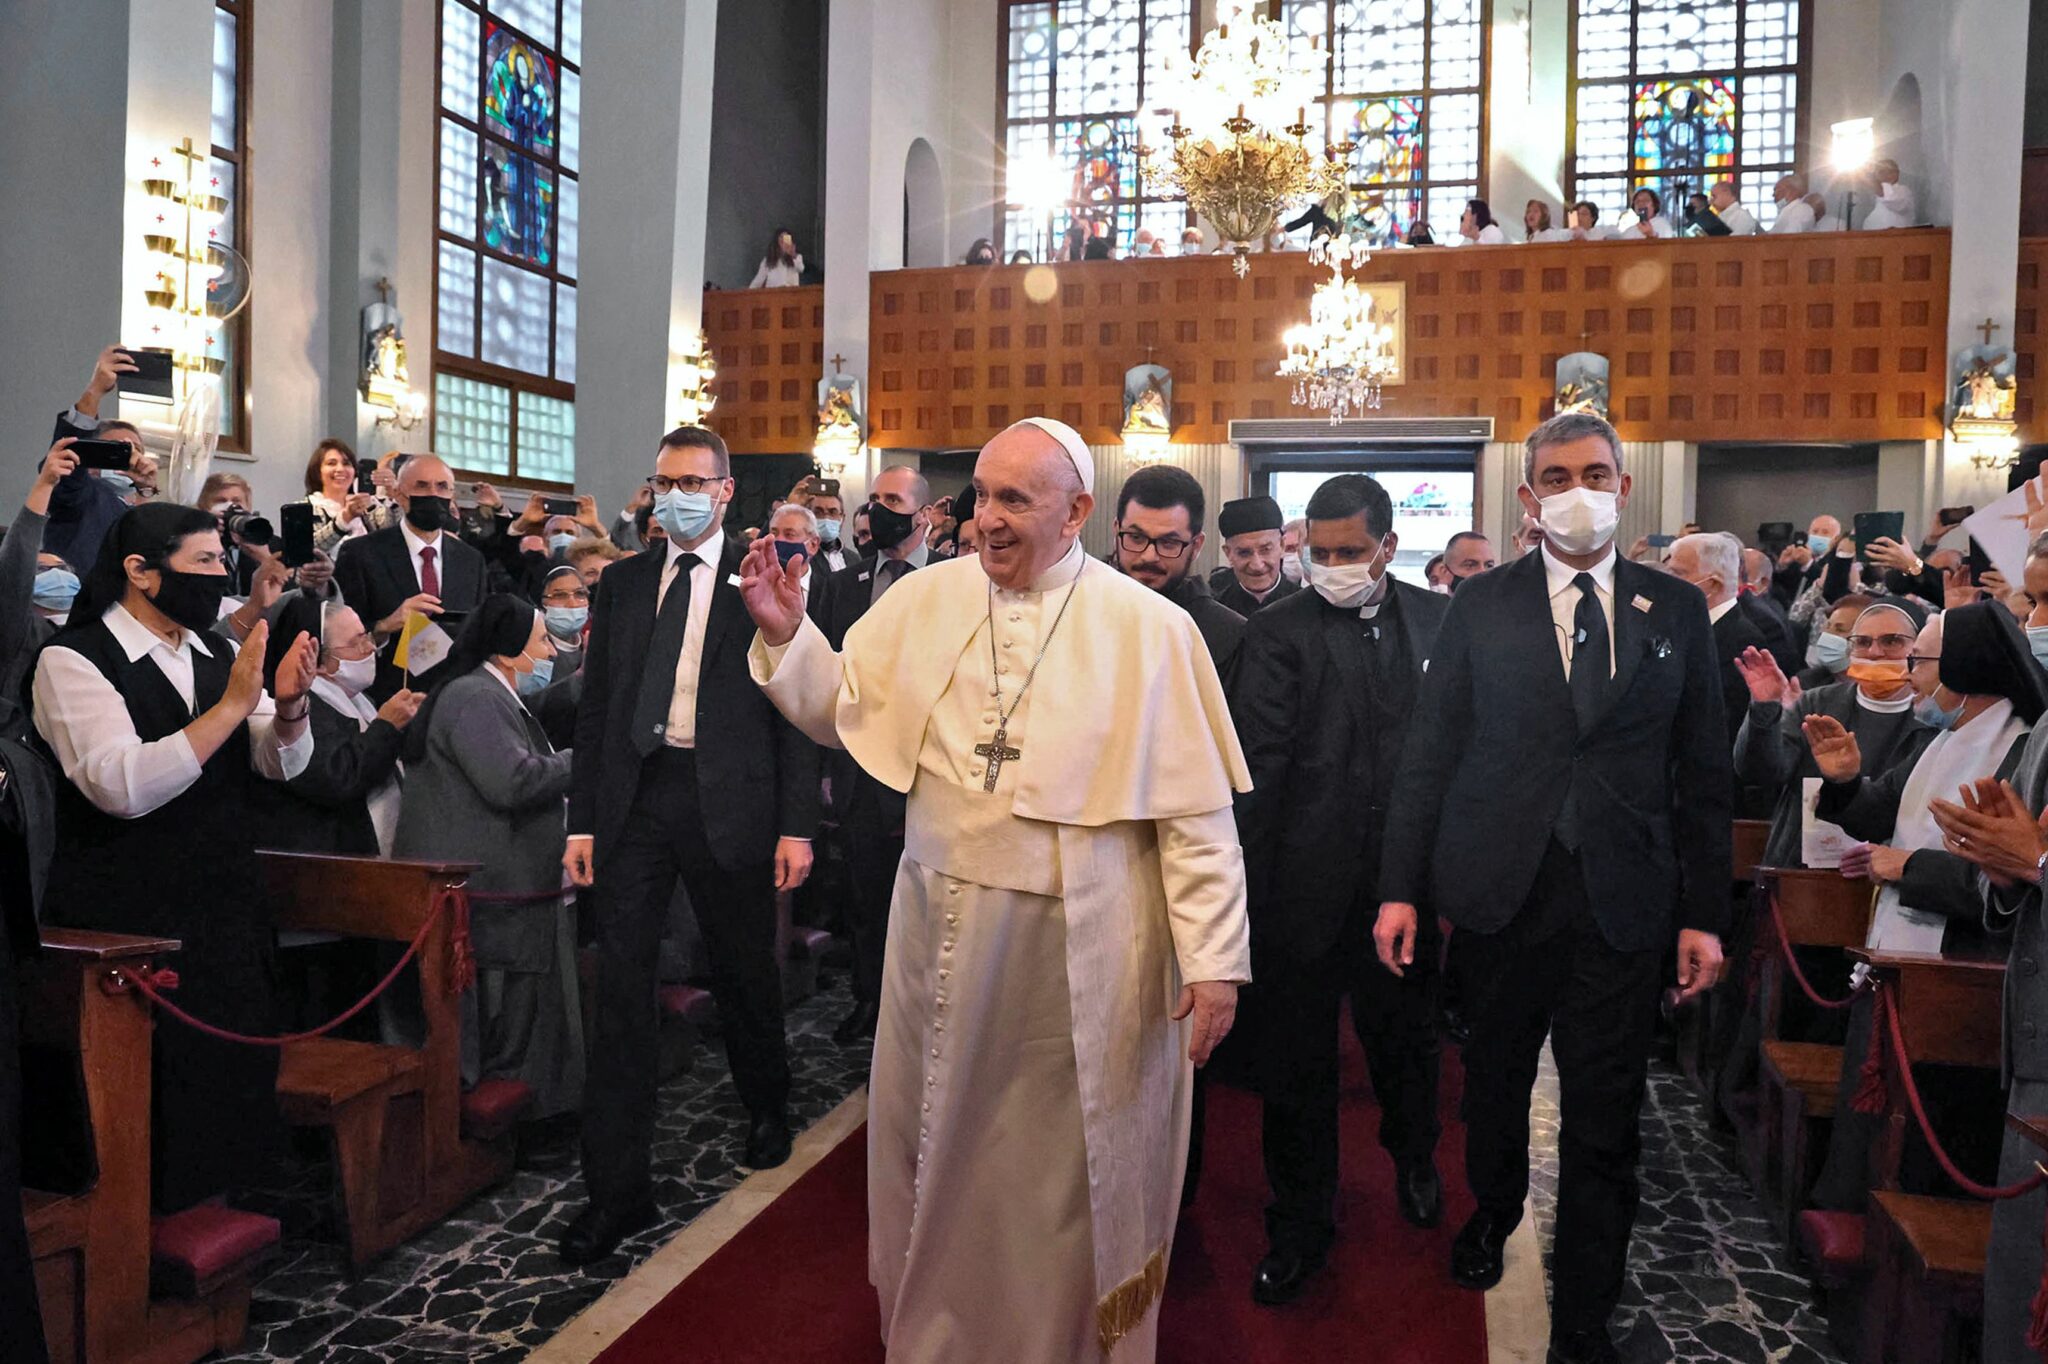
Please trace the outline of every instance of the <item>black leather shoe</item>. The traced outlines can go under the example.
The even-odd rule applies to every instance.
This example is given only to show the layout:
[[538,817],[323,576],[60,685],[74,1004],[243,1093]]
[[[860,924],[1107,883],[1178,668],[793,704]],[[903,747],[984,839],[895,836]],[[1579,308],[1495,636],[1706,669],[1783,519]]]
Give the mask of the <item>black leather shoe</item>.
[[1551,1338],[1545,1364],[1619,1364],[1620,1354],[1603,1326],[1568,1333]]
[[1284,1305],[1298,1298],[1325,1262],[1326,1257],[1276,1249],[1268,1252],[1256,1268],[1251,1293],[1255,1303],[1268,1306]]
[[1433,1228],[1440,1224],[1442,1213],[1442,1188],[1440,1176],[1433,1159],[1397,1165],[1396,1178],[1397,1205],[1402,1218],[1412,1225],[1422,1228]]
[[573,1221],[560,1240],[558,1250],[562,1260],[573,1267],[587,1265],[608,1257],[625,1238],[653,1224],[657,1216],[655,1206],[651,1202],[624,1209],[611,1209],[592,1203]]
[[1474,1213],[1457,1235],[1451,1251],[1451,1270],[1453,1280],[1462,1287],[1479,1290],[1491,1289],[1503,1275],[1505,1240],[1513,1228],[1513,1223],[1497,1220],[1485,1210]]
[[741,1163],[750,1169],[759,1170],[780,1166],[790,1157],[792,1138],[785,1110],[779,1109],[755,1114],[752,1119]]
[[842,1046],[848,1046],[864,1040],[872,1041],[875,1036],[879,1011],[878,1002],[856,1001],[854,1007],[836,1026],[832,1034],[833,1043]]

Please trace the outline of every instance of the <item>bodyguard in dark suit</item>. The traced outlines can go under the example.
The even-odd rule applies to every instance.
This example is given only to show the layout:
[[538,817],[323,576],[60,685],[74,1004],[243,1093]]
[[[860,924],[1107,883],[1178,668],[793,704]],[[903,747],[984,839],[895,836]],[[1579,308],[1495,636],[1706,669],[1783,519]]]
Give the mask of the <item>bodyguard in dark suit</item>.
[[775,938],[774,894],[807,876],[818,811],[817,749],[782,719],[748,675],[745,651],[753,629],[737,588],[737,567],[747,547],[720,528],[734,488],[724,441],[705,427],[681,427],[662,438],[652,483],[669,544],[611,565],[595,598],[576,725],[565,865],[577,886],[595,886],[597,970],[583,1132],[583,1168],[591,1202],[563,1236],[560,1254],[573,1265],[597,1261],[653,1218],[650,1151],[655,1120],[659,943],[677,882],[685,888],[703,934],[734,1084],[751,1117],[743,1162],[758,1169],[785,1161],[791,1142],[785,1106],[790,1081]]
[[1205,498],[1200,484],[1184,470],[1172,465],[1150,465],[1133,472],[1120,490],[1116,509],[1114,566],[1183,608],[1193,619],[1227,690],[1231,684],[1245,630],[1245,617],[1216,601],[1205,582],[1191,571],[1206,541],[1204,526]]
[[1731,746],[1748,711],[1748,685],[1736,663],[1750,647],[1768,651],[1766,635],[1740,605],[1741,545],[1731,534],[1702,532],[1682,537],[1671,545],[1665,568],[1673,575],[1698,587],[1706,600],[1721,683],[1723,710]]
[[1571,412],[1543,424],[1528,437],[1522,504],[1545,534],[1540,551],[1465,584],[1453,599],[1432,653],[1383,844],[1377,950],[1390,968],[1414,970],[1420,915],[1447,917],[1472,1037],[1464,1052],[1468,1179],[1479,1207],[1453,1245],[1452,1277],[1474,1289],[1498,1282],[1506,1237],[1520,1219],[1528,1184],[1528,1106],[1546,1033],[1557,1059],[1563,1111],[1550,1360],[1615,1360],[1606,1325],[1621,1291],[1638,1194],[1639,1114],[1665,959],[1676,937],[1679,983],[1688,996],[1710,988],[1719,972],[1730,875],[1731,768],[1716,656],[1703,598],[1693,586],[1617,556],[1612,540],[1629,488],[1618,437],[1598,416]]
[[[830,749],[824,756],[831,783],[833,812],[845,848],[850,895],[845,909],[854,960],[853,981],[854,1007],[835,1029],[834,1040],[843,1046],[874,1036],[878,1016],[890,906],[896,873],[903,854],[906,796],[869,777],[844,750]],[[924,476],[905,465],[885,469],[874,481],[867,510],[874,539],[868,557],[828,577],[822,589],[814,587],[807,607],[834,649],[842,648],[846,634],[897,580],[925,563],[929,492]]]
[[1378,963],[1370,937],[1377,907],[1382,835],[1416,698],[1449,598],[1394,581],[1387,573],[1397,551],[1391,500],[1376,480],[1355,473],[1325,481],[1307,503],[1308,590],[1259,612],[1248,622],[1232,709],[1254,788],[1238,797],[1236,814],[1246,856],[1254,979],[1245,996],[1245,1039],[1255,1050],[1263,1099],[1262,1151],[1273,1197],[1267,1211],[1268,1252],[1254,1273],[1253,1297],[1269,1305],[1295,1299],[1323,1263],[1334,1236],[1338,1167],[1338,1037],[1341,1006],[1347,998],[1382,1112],[1379,1141],[1395,1161],[1398,1210],[1413,1225],[1434,1226],[1441,1217],[1441,1187],[1434,1157],[1439,1132],[1434,923],[1421,935],[1416,964],[1398,977]]
[[[407,613],[416,610],[428,616],[465,616],[479,606],[486,592],[486,565],[481,553],[454,535],[453,476],[447,465],[435,455],[416,455],[404,461],[394,493],[404,512],[401,524],[342,542],[333,575],[336,587],[377,639],[379,654],[377,677],[369,695],[380,704],[406,684],[406,673],[392,659]],[[415,687],[432,679],[432,670],[413,676]]]

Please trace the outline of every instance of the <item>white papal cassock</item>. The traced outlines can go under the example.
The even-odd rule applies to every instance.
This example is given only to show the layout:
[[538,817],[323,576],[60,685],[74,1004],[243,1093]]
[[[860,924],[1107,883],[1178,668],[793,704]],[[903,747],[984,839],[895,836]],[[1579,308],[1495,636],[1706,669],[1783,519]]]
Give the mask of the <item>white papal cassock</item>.
[[[905,853],[895,887],[870,1096],[870,1273],[892,1362],[1150,1361],[1187,1146],[1191,1076],[1187,1026],[1169,1021],[1182,981],[1250,979],[1242,865],[1229,799],[1249,782],[1214,668],[1191,619],[1175,605],[1082,553],[1080,544],[1025,591],[994,590],[975,557],[936,565],[904,577],[850,630],[838,655],[808,619],[787,647],[752,646],[753,675],[781,711],[818,742],[845,747],[871,776],[909,794]],[[998,677],[1006,703],[1016,695],[1051,630],[1039,672],[1011,720],[994,791],[984,791]],[[1073,599],[1056,631],[1053,623],[1078,573]]]

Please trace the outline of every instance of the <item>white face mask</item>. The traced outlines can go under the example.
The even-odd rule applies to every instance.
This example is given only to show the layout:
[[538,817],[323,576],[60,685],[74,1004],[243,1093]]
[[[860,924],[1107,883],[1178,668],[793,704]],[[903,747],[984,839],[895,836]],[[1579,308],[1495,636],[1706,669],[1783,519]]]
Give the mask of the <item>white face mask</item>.
[[1539,499],[1541,526],[1549,540],[1564,553],[1581,555],[1593,553],[1611,540],[1618,525],[1619,514],[1617,494],[1577,487]]
[[1281,564],[1282,576],[1288,581],[1299,584],[1303,581],[1305,556],[1296,555],[1284,557]]
[[361,695],[373,683],[376,675],[376,656],[372,655],[361,659],[337,659],[337,670],[330,679],[345,692],[352,696]]
[[1373,560],[1363,563],[1340,565],[1320,565],[1305,557],[1301,561],[1309,583],[1331,606],[1345,610],[1358,609],[1364,605],[1382,581],[1383,573],[1379,571],[1380,559],[1377,554]]

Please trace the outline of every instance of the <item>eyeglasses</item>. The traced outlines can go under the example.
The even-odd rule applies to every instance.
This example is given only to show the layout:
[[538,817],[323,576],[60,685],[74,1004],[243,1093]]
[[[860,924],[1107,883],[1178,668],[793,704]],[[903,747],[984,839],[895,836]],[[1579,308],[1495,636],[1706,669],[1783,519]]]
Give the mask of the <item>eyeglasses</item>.
[[1118,543],[1123,550],[1134,555],[1141,554],[1148,548],[1154,549],[1161,559],[1178,559],[1190,548],[1192,541],[1173,537],[1155,539],[1135,530],[1127,529],[1118,534]]
[[1880,636],[1852,635],[1848,637],[1852,650],[1867,652],[1877,648],[1892,650],[1910,648],[1915,637],[1903,634],[1888,634]]
[[543,594],[542,601],[543,606],[565,606],[588,605],[589,598],[587,590],[582,588],[571,590],[551,590]]
[[1923,664],[1937,664],[1941,661],[1939,655],[1928,656],[1914,655],[1908,655],[1904,661],[1911,667],[1917,667]]
[[702,477],[690,475],[674,478],[656,474],[645,481],[658,495],[674,491],[680,491],[686,494],[697,494],[712,486],[727,481],[724,476],[712,476]]

